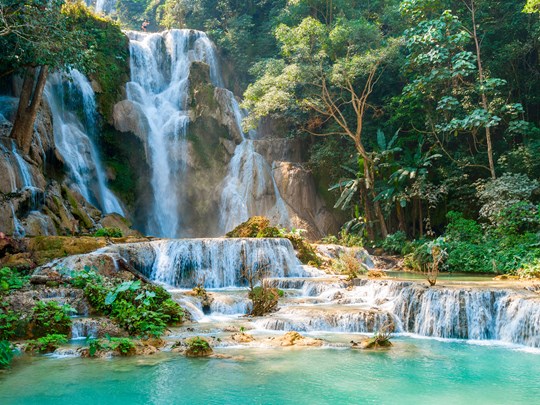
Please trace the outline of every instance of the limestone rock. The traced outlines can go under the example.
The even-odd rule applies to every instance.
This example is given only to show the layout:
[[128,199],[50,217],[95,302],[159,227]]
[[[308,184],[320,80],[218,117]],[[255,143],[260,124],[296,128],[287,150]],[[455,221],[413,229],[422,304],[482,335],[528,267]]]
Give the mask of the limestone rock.
[[320,339],[316,339],[303,336],[297,332],[288,332],[284,335],[279,337],[269,339],[269,343],[274,346],[289,347],[293,346],[302,347],[318,347],[323,345],[323,341]]

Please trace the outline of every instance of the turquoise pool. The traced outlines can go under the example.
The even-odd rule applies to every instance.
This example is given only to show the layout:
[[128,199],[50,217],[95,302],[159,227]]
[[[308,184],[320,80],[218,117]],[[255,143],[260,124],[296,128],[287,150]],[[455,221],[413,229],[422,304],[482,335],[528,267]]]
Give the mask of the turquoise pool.
[[395,339],[395,347],[386,352],[365,352],[334,348],[292,350],[262,348],[258,349],[232,348],[217,350],[221,353],[243,357],[235,360],[213,359],[187,359],[171,353],[164,353],[156,357],[105,359],[58,358],[44,357],[18,359],[11,371],[0,375],[0,404],[69,404],[292,404],[529,404],[538,403],[540,396],[540,354],[494,346],[401,337]]

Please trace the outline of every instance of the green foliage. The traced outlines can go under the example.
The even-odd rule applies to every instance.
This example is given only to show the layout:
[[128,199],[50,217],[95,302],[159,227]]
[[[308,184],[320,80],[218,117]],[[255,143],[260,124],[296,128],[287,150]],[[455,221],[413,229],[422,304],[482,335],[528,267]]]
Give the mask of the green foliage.
[[28,283],[29,277],[21,275],[18,271],[5,267],[3,268],[0,268],[0,295],[7,292],[11,290],[20,289],[24,287]]
[[74,278],[73,285],[84,289],[85,296],[94,309],[100,313],[109,316],[121,327],[127,330],[131,335],[142,336],[161,336],[169,325],[179,324],[183,321],[185,314],[183,310],[162,287],[149,284],[143,284],[139,281],[127,281],[121,282],[104,278],[95,274],[92,270],[87,270]]
[[186,340],[187,349],[186,350],[186,355],[189,357],[204,357],[209,355],[213,352],[209,342],[205,339],[198,336],[190,339]]
[[59,346],[68,342],[67,336],[63,334],[48,334],[44,336],[35,340],[28,340],[26,343],[25,351],[29,352],[48,353],[54,352]]
[[0,340],[0,369],[3,369],[8,368],[13,358],[13,351],[11,345],[11,343],[5,340]]
[[506,173],[501,177],[478,183],[477,188],[478,199],[484,204],[480,209],[480,216],[486,218],[495,226],[501,225],[500,220],[504,221],[505,215],[514,215],[508,211],[503,212],[513,205],[514,209],[521,210],[524,208],[523,204],[517,205],[524,202],[529,202],[533,191],[540,187],[540,183],[536,180],[529,179],[526,175],[518,174],[510,174]]
[[257,286],[251,289],[247,297],[252,301],[252,308],[249,315],[256,316],[263,316],[269,313],[273,312],[277,309],[278,303],[279,298],[283,296],[283,291],[279,290],[275,288],[270,288],[266,286],[263,279],[262,286]]
[[349,282],[356,278],[361,274],[367,273],[367,270],[362,263],[356,256],[355,252],[351,251],[340,254],[339,258],[332,261],[332,269],[334,273],[339,274],[347,275]]
[[17,313],[9,308],[5,302],[0,302],[0,341],[4,340],[8,340],[15,336],[17,327],[19,323],[20,318],[20,314]]
[[102,114],[110,121],[112,117],[113,106],[119,99],[122,94],[124,84],[129,80],[129,41],[122,31],[119,25],[109,18],[95,14],[81,2],[71,2],[64,5],[63,12],[69,20],[69,26],[83,33],[86,39],[84,46],[92,51],[92,57],[87,61],[86,70],[98,84],[101,90],[97,92],[97,100]]
[[54,301],[45,302],[43,301],[39,301],[32,310],[32,316],[30,320],[30,326],[31,334],[36,337],[42,337],[51,334],[69,334],[71,330],[72,322],[70,315],[76,311],[67,304],[61,305]]
[[517,274],[520,278],[527,279],[540,278],[540,258],[536,258],[532,262],[524,264],[517,272]]
[[123,237],[123,234],[120,228],[112,228],[106,227],[97,230],[94,235],[94,237],[104,237],[119,238]]
[[393,254],[403,254],[404,251],[407,245],[407,237],[404,231],[398,231],[393,234],[389,234],[382,244],[382,248],[388,253]]
[[95,357],[96,353],[102,351],[116,351],[122,356],[127,356],[133,354],[135,350],[135,343],[129,338],[118,338],[107,336],[106,339],[88,339],[89,349],[89,357]]

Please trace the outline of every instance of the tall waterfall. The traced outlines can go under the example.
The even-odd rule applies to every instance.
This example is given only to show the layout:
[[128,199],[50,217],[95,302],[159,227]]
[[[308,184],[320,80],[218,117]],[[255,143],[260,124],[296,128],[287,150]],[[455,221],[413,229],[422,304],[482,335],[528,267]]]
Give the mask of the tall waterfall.
[[[105,175],[94,141],[97,131],[97,110],[94,92],[89,82],[83,74],[76,70],[72,70],[69,74],[56,73],[50,76],[45,87],[44,96],[50,106],[53,117],[53,127],[55,143],[68,168],[71,181],[85,199],[99,207],[103,212],[125,214],[118,200],[107,186]],[[83,112],[79,117],[78,111]]]
[[[220,224],[222,232],[225,233],[231,230],[254,215],[264,215],[270,217],[276,222],[285,227],[291,226],[286,206],[279,192],[272,173],[272,169],[264,157],[255,151],[253,140],[249,138],[257,134],[252,131],[246,135],[242,128],[243,113],[233,95],[230,91],[230,107],[234,114],[236,126],[242,135],[242,141],[236,148],[230,163],[228,174],[224,181],[220,205]],[[274,200],[269,203],[265,201],[265,196],[268,192],[269,182],[273,193]]]
[[168,237],[179,237],[182,221],[182,180],[187,174],[187,128],[189,120],[186,103],[188,98],[189,86],[188,80],[191,61],[202,61],[209,64],[211,77],[215,85],[220,83],[218,67],[213,45],[204,33],[190,30],[174,30],[161,33],[147,34],[129,31],[131,60],[131,81],[127,85],[127,95],[129,100],[140,107],[142,113],[143,127],[147,128],[147,141],[152,174],[151,183],[154,199],[147,225],[147,233]]

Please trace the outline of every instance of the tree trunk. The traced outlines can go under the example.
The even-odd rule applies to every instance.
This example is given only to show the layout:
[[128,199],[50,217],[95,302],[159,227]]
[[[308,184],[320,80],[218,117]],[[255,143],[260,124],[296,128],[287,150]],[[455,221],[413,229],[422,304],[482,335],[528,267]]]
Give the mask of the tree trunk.
[[[481,50],[477,31],[475,1],[471,0],[470,10],[472,19],[472,32],[476,50],[478,71],[481,88],[481,102],[483,109],[487,112],[489,112],[489,103],[483,87],[485,78],[481,56]],[[494,180],[496,177],[495,166],[494,162],[492,140],[490,128],[486,127],[485,129],[488,154],[489,167],[491,176]]]
[[364,209],[367,222],[367,230],[368,236],[370,240],[375,240],[374,221],[371,213],[371,209],[369,205],[369,201],[368,196],[369,191],[364,187],[364,191],[362,200],[363,200],[364,205]]
[[423,217],[422,202],[420,198],[417,199],[418,208],[418,212],[419,230],[419,234],[420,238],[422,238],[424,234]]
[[20,150],[26,155],[29,153],[34,129],[34,124],[41,101],[48,73],[48,66],[42,66],[39,70],[36,84],[36,68],[30,66],[26,69],[18,107],[13,127],[10,136],[14,138]]
[[405,217],[403,212],[403,208],[401,206],[399,201],[397,202],[396,203],[396,213],[398,221],[398,226],[401,231],[405,232],[407,231],[405,223]]

